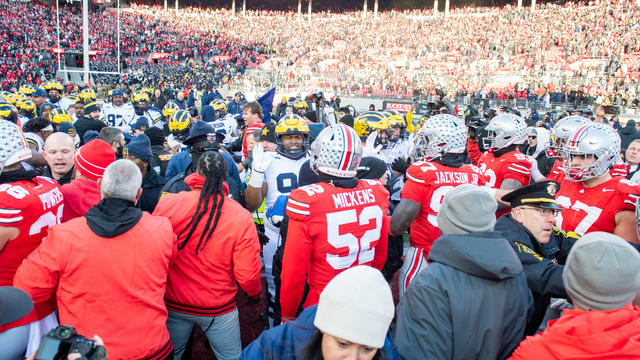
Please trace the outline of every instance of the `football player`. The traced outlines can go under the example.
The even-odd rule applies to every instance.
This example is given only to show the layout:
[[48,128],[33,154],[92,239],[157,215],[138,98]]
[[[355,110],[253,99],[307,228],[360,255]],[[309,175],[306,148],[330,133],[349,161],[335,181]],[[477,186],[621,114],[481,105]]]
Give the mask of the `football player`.
[[50,81],[43,85],[42,87],[47,93],[49,100],[49,102],[53,104],[57,104],[60,100],[62,96],[63,92],[63,86],[58,82],[54,81]]
[[389,164],[399,157],[407,159],[410,148],[410,143],[408,137],[406,120],[402,114],[394,110],[386,110],[382,113],[387,116],[388,121],[387,138],[389,145],[386,149],[382,150],[381,153]]
[[132,105],[124,102],[124,93],[120,90],[112,90],[111,103],[106,103],[102,108],[100,118],[109,126],[118,128],[126,133],[130,132],[131,128],[135,119],[137,118],[136,113]]
[[223,143],[226,144],[230,142],[235,135],[238,127],[238,123],[236,115],[227,113],[227,106],[224,101],[220,99],[215,99],[211,104],[215,112],[215,120],[210,124],[213,126],[217,133],[224,135],[224,139]]
[[28,121],[37,117],[36,107],[33,101],[26,99],[22,99],[17,101],[15,105],[18,111],[18,116],[20,119],[22,125],[24,126]]
[[552,169],[547,177],[548,180],[560,181],[564,179],[565,175],[562,169],[562,159],[560,155],[560,151],[565,145],[570,134],[583,125],[592,123],[590,120],[581,116],[574,115],[563,118],[555,124],[551,131],[551,144],[548,150],[548,155],[557,159]]
[[74,104],[75,104],[80,100],[81,100],[79,96],[76,94],[71,94],[64,96],[58,101],[57,105],[62,109],[68,112],[70,108],[73,108]]
[[[59,186],[55,180],[38,176],[34,171],[26,171],[20,163],[31,158],[31,152],[23,135],[18,126],[5,120],[0,120],[0,133],[4,139],[0,145],[0,171],[2,175],[0,182],[0,265],[0,286],[11,286],[16,270],[27,256],[42,243],[47,234],[47,229],[61,222],[63,207],[63,197]],[[36,324],[28,325],[44,318],[43,327],[56,321],[55,313],[56,301],[55,296],[43,303],[36,303],[34,311],[27,317],[0,327],[0,337],[12,334],[3,332],[22,326],[26,327],[26,334],[29,334],[29,328],[36,332],[42,329]],[[2,356],[9,358],[23,358],[28,344],[15,339],[11,340],[4,338],[2,343],[10,346],[2,348]],[[36,349],[39,341],[35,340]]]
[[620,176],[611,176],[610,171],[619,156],[621,141],[616,131],[609,126],[597,123],[584,124],[571,133],[566,144],[560,151],[563,161],[563,170],[566,177],[560,181],[561,185],[555,199],[565,210],[556,217],[556,226],[565,230],[574,232],[580,235],[595,231],[602,231],[615,234],[630,242],[638,242],[635,225],[634,207],[640,192],[640,186]]
[[[525,142],[527,134],[527,127],[525,122],[521,117],[511,113],[501,113],[491,119],[485,129],[487,135],[483,139],[484,147],[486,151],[479,160],[478,165],[487,177],[488,182],[486,186],[497,189],[514,190],[530,184],[531,172],[534,161],[531,157],[521,153],[517,146]],[[504,205],[498,204],[498,216],[505,214],[508,210]]]
[[58,129],[61,123],[65,122],[72,123],[72,117],[65,111],[61,108],[57,108],[52,111],[49,115],[49,120],[51,123],[54,129],[54,131],[58,131]]
[[150,125],[163,129],[164,124],[163,115],[162,111],[153,106],[150,106],[150,99],[148,93],[143,91],[137,91],[132,94],[131,102],[135,110],[135,116],[136,118],[141,116],[146,117]]
[[437,223],[437,217],[444,195],[456,186],[463,184],[485,185],[488,179],[478,167],[464,164],[464,153],[466,145],[467,130],[463,122],[454,116],[446,114],[438,114],[428,119],[416,133],[413,155],[414,163],[406,170],[406,181],[401,193],[401,200],[392,215],[390,229],[393,234],[400,235],[410,227],[410,249],[400,270],[399,287],[401,296],[416,276],[427,265],[426,259],[433,243],[440,235]]
[[317,304],[320,293],[328,282],[340,272],[357,265],[368,265],[380,270],[386,261],[388,228],[387,214],[390,196],[379,180],[358,180],[355,176],[362,154],[362,146],[355,131],[346,125],[338,124],[322,130],[312,145],[311,167],[320,176],[320,182],[297,189],[290,194],[285,211],[289,217],[287,240],[285,244],[281,278],[281,294],[280,301],[283,320],[292,320],[295,316],[303,297],[305,280],[309,282],[309,291],[304,304],[304,308]]
[[[251,174],[245,192],[245,199],[246,207],[251,213],[259,209],[264,199],[266,210],[273,207],[279,197],[285,196],[298,187],[298,177],[302,164],[308,159],[309,127],[299,115],[291,114],[283,117],[277,124],[275,130],[277,149],[276,154],[265,152],[258,158],[254,157]],[[263,256],[268,287],[267,300],[267,314],[278,313],[277,305],[275,302],[276,290],[272,268],[273,258],[280,243],[280,233],[279,228],[267,220],[265,226],[265,234],[269,239],[268,243],[263,246]],[[258,155],[260,152],[253,151]]]

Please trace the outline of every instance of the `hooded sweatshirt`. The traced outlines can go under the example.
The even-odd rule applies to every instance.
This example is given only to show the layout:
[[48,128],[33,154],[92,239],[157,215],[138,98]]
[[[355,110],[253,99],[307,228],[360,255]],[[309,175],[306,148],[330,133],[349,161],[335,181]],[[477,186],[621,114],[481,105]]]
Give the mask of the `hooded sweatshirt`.
[[418,275],[407,291],[398,308],[398,323],[396,339],[400,355],[407,359],[504,359],[514,350],[523,338],[529,307],[531,303],[522,266],[512,248],[500,234],[495,232],[484,232],[464,235],[445,235],[436,240],[428,256],[429,266]]
[[510,359],[534,359],[538,360],[551,359],[597,359],[601,360],[610,359],[640,359],[640,307],[629,304],[619,309],[604,311],[590,311],[564,310],[563,316],[559,319],[550,321],[547,330],[540,334],[526,338],[515,351]]

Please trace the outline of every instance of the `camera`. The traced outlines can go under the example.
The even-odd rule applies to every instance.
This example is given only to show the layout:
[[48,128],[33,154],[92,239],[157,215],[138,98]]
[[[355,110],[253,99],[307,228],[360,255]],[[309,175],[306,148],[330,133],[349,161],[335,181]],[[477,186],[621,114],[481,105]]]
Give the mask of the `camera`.
[[35,360],[66,360],[69,353],[77,353],[81,355],[81,359],[98,360],[107,360],[107,353],[104,347],[96,344],[94,340],[91,340],[77,333],[74,327],[62,325],[59,325],[44,336],[37,353]]

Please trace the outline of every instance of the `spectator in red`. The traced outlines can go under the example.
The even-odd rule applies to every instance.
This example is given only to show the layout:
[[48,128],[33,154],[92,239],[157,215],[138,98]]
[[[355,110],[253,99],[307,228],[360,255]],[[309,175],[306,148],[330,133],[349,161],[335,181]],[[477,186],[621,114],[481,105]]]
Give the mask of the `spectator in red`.
[[48,235],[36,251],[31,254],[19,268],[14,280],[14,285],[29,294],[36,303],[48,299],[52,294],[56,294],[60,323],[74,326],[79,334],[99,334],[103,340],[110,359],[173,359],[172,346],[166,325],[167,311],[163,301],[169,267],[177,252],[175,236],[167,219],[150,215],[134,206],[140,196],[142,176],[137,166],[129,160],[118,160],[107,167],[98,183],[102,199],[83,216],[49,229]]
[[242,108],[243,115],[243,119],[245,123],[245,127],[243,139],[243,144],[242,148],[243,156],[244,160],[247,156],[247,138],[256,130],[261,129],[264,125],[263,121],[262,123],[263,114],[261,105],[257,101],[253,101],[245,104]]
[[574,309],[565,309],[559,319],[551,321],[543,333],[528,337],[516,349],[511,359],[555,359],[562,358],[585,359],[589,358],[612,359],[637,358],[640,353],[640,307],[632,305],[632,301],[640,289],[640,253],[619,236],[602,232],[593,232],[585,235],[575,244],[568,256],[562,276],[564,284]]
[[212,349],[218,360],[237,359],[241,352],[240,324],[235,300],[237,289],[236,281],[244,289],[254,304],[258,302],[261,289],[260,270],[260,246],[255,225],[249,212],[228,196],[228,188],[224,181],[227,172],[225,159],[216,151],[207,151],[198,159],[196,172],[186,177],[185,181],[191,190],[162,196],[155,209],[154,215],[167,217],[171,223],[178,240],[178,258],[170,268],[165,300],[169,315],[167,323],[175,349],[176,359],[181,358],[194,325],[198,324],[209,340]]

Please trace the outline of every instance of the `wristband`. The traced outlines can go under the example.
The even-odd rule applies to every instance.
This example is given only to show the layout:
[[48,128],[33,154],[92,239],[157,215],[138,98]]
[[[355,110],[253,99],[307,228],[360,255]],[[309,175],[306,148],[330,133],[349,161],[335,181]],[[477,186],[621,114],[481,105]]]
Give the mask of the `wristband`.
[[264,172],[260,172],[253,170],[252,170],[249,179],[250,180],[246,183],[250,186],[257,188],[262,188],[262,187],[264,180]]

